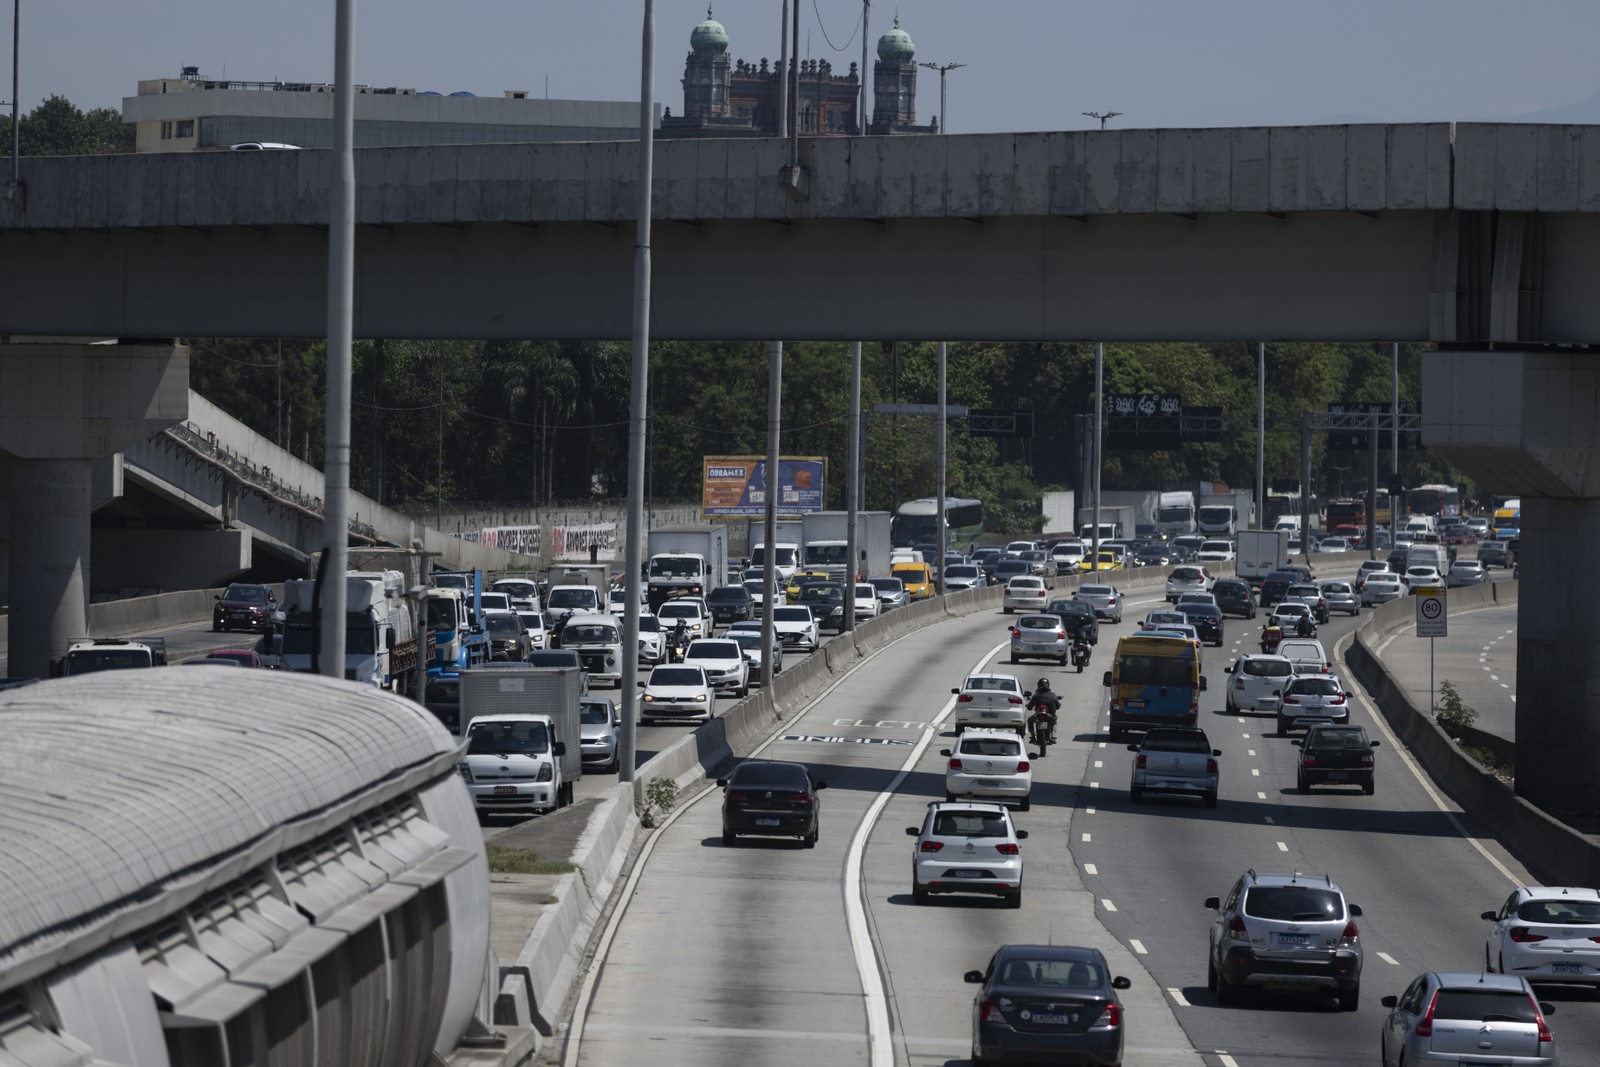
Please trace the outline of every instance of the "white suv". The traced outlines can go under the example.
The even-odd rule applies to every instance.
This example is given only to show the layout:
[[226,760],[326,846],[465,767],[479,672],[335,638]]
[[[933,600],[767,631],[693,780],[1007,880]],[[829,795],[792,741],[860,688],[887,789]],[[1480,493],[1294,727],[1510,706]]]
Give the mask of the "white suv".
[[711,625],[709,614],[700,600],[685,597],[666,601],[657,609],[656,614],[661,621],[661,627],[670,634],[675,628],[679,618],[684,619],[689,636],[693,639],[709,636]]
[[1282,689],[1289,683],[1294,673],[1292,662],[1286,656],[1266,654],[1246,654],[1238,657],[1232,666],[1226,667],[1226,673],[1231,676],[1225,699],[1225,711],[1230,714],[1240,714],[1246,712],[1264,712],[1275,714],[1280,710]]
[[731,690],[736,697],[746,697],[749,692],[749,664],[744,655],[743,647],[736,641],[729,639],[702,639],[691,642],[682,661],[685,665],[702,667],[714,690]]
[[1216,580],[1206,568],[1194,565],[1179,565],[1171,571],[1166,582],[1165,593],[1167,602],[1177,603],[1180,595],[1187,592],[1210,592]]
[[955,748],[940,750],[947,759],[945,781],[946,799],[951,801],[968,796],[1017,801],[1019,811],[1029,811],[1032,780],[1031,764],[1022,740],[1010,729],[971,728],[958,737]]
[[1021,908],[1023,865],[1019,842],[1027,837],[1027,832],[1014,829],[1007,807],[996,803],[930,801],[923,824],[906,828],[907,835],[916,839],[913,855],[912,884],[914,903],[927,903],[931,893],[972,893],[1001,896],[1010,908]]

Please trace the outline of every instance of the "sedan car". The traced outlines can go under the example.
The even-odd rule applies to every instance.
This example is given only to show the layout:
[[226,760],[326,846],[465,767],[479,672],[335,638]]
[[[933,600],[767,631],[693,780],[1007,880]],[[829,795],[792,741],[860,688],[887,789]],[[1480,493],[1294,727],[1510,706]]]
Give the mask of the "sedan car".
[[1363,607],[1373,607],[1399,599],[1404,595],[1404,589],[1399,575],[1387,572],[1375,572],[1368,575],[1361,585],[1360,602]]
[[1452,562],[1446,576],[1446,587],[1453,588],[1484,584],[1488,579],[1488,574],[1482,563],[1474,558]]
[[1280,736],[1287,734],[1304,720],[1339,723],[1348,722],[1349,710],[1347,696],[1338,678],[1330,674],[1294,675],[1283,689],[1281,702],[1277,717],[1277,729]]
[[957,697],[952,723],[958,735],[968,726],[1001,727],[1013,730],[1020,736],[1024,733],[1026,716],[1023,693],[1019,680],[1012,675],[1004,674],[979,673],[967,676],[961,686],[950,691]]
[[616,773],[619,768],[619,740],[621,731],[620,714],[614,702],[606,697],[583,697],[580,704],[580,744],[582,764],[586,772],[592,768],[603,773]]
[[1391,1010],[1382,1025],[1380,1042],[1383,1067],[1419,1064],[1514,1064],[1520,1067],[1555,1067],[1559,1063],[1555,1040],[1544,1018],[1550,1007],[1537,1001],[1526,978],[1473,972],[1428,972],[1417,977],[1400,996],[1385,996],[1380,1003]]
[[1291,743],[1302,750],[1297,763],[1297,792],[1308,793],[1313,784],[1337,784],[1360,785],[1364,793],[1371,796],[1375,790],[1375,763],[1373,751],[1379,745],[1378,741],[1370,740],[1364,729],[1357,725],[1319,725],[1309,728],[1305,739],[1296,739]]
[[712,638],[691,641],[682,661],[683,666],[700,666],[714,689],[731,691],[739,699],[749,694],[750,670],[743,648],[738,642],[727,639]]
[[971,1063],[1070,1063],[1120,1065],[1124,1056],[1123,1009],[1116,991],[1131,988],[1130,979],[1113,975],[1099,949],[1057,945],[1001,945],[984,970],[966,972],[965,982],[981,986],[974,999]]
[[1478,546],[1477,559],[1486,568],[1490,566],[1511,567],[1514,561],[1512,554],[1506,542],[1497,540],[1486,540]]
[[1032,780],[1030,756],[1021,739],[1011,730],[971,728],[963,732],[953,749],[943,749],[940,754],[947,758],[945,781],[946,800],[953,801],[966,796],[1017,801],[1019,810],[1029,811]]
[[702,667],[672,664],[653,667],[648,678],[637,683],[643,691],[639,705],[641,720],[664,719],[713,718],[714,691]]
[[881,611],[888,611],[898,607],[905,607],[910,601],[901,579],[893,577],[873,577],[868,580],[876,591]]
[[1083,584],[1074,592],[1074,599],[1089,604],[1098,618],[1120,624],[1122,621],[1123,607],[1121,594],[1114,586],[1102,584]]
[[1331,536],[1324,538],[1315,545],[1313,551],[1317,553],[1331,554],[1346,553],[1353,549],[1350,540],[1343,536]]
[[1600,932],[1600,891],[1589,887],[1522,886],[1515,890],[1497,911],[1481,913],[1483,919],[1493,924],[1488,932],[1484,956],[1486,971],[1520,975],[1531,982],[1591,985],[1600,990],[1600,943],[1594,939]]
[[1236,615],[1246,619],[1255,619],[1257,609],[1254,595],[1247,580],[1238,578],[1228,578],[1217,581],[1212,588],[1212,593],[1218,606],[1225,614]]
[[988,584],[981,567],[975,564],[961,564],[946,567],[944,577],[946,592],[952,592],[965,589],[982,588]]
[[750,760],[738,765],[728,777],[718,779],[717,784],[724,789],[722,812],[722,841],[725,846],[735,846],[740,835],[798,837],[805,848],[813,848],[818,841],[820,828],[820,807],[817,794],[827,786],[825,780],[813,779],[804,764],[776,761]]
[[786,648],[798,648],[814,652],[820,647],[820,634],[818,625],[809,606],[777,606],[773,612],[774,631],[780,636]]
[[1038,611],[1045,606],[1048,596],[1044,578],[1035,577],[1013,577],[1007,581],[1002,597],[1002,609],[1005,614],[1010,614],[1016,611]]
[[274,625],[273,615],[277,609],[275,595],[271,588],[265,585],[244,583],[232,583],[220,594],[215,595],[211,629],[215,632],[238,630],[265,632],[272,630]]
[[[723,638],[738,642],[749,666],[750,684],[759,684],[763,661],[760,623],[756,620],[735,624],[723,633]],[[772,644],[773,670],[774,676],[781,674],[783,667],[783,650],[781,638],[775,631]]]
[[913,902],[927,904],[932,894],[970,893],[1001,896],[1012,909],[1021,907],[1023,866],[1019,842],[1027,838],[1027,831],[1015,830],[1007,807],[998,803],[930,801],[922,825],[906,828],[907,835],[916,839],[913,854],[912,877]]
[[1169,573],[1166,584],[1166,600],[1175,604],[1182,593],[1198,591],[1209,592],[1215,583],[1215,579],[1205,567],[1194,565],[1177,566]]
[[1017,664],[1023,659],[1051,659],[1065,667],[1070,654],[1070,642],[1068,633],[1059,617],[1054,615],[1029,613],[1021,615],[1009,629],[1011,637],[1010,652],[1010,663]]
[[1224,623],[1221,610],[1214,604],[1186,602],[1178,604],[1178,611],[1185,616],[1188,623],[1194,626],[1200,639],[1204,642],[1220,647],[1224,644]]

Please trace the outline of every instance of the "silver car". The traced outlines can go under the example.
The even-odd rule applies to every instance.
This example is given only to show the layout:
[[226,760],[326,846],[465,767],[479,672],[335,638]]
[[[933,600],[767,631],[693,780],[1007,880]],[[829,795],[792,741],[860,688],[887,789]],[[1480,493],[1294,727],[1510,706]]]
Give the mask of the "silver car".
[[585,771],[592,769],[605,773],[615,773],[619,768],[619,738],[621,730],[620,715],[614,702],[606,697],[583,697],[580,707],[580,739],[581,759]]
[[909,596],[901,579],[892,577],[871,577],[868,582],[875,587],[881,611],[888,611],[895,608],[906,606],[909,602]]
[[1050,614],[1030,614],[1022,614],[1009,629],[1011,636],[1010,661],[1013,665],[1024,659],[1051,659],[1065,667],[1070,653],[1070,638],[1060,617]]
[[1330,674],[1295,675],[1283,688],[1280,707],[1277,716],[1277,729],[1280,737],[1309,721],[1341,723],[1347,722],[1349,717],[1348,698],[1338,678]]
[[1092,607],[1097,617],[1120,624],[1122,620],[1122,596],[1114,586],[1106,584],[1083,584],[1074,592],[1073,599],[1087,603]]
[[1342,1011],[1357,1011],[1364,954],[1355,920],[1363,913],[1358,905],[1348,903],[1341,887],[1325,875],[1260,873],[1252,869],[1241,876],[1227,896],[1206,898],[1204,906],[1215,911],[1209,932],[1208,985],[1220,1005],[1232,1004],[1240,990],[1247,987],[1280,987],[1337,996]]
[[1453,588],[1478,585],[1488,582],[1487,570],[1480,561],[1473,559],[1464,559],[1452,563],[1446,575],[1446,587]]
[[1360,598],[1363,607],[1372,607],[1398,600],[1406,594],[1399,575],[1387,572],[1376,572],[1368,575],[1362,584]]
[[1382,997],[1382,1005],[1390,1010],[1381,1030],[1381,1061],[1384,1067],[1398,1067],[1402,1064],[1514,1064],[1520,1067],[1557,1067],[1559,1060],[1556,1044],[1544,1016],[1552,1008],[1537,1001],[1527,980],[1521,976],[1484,973],[1427,972],[1417,977],[1401,995]]
[[946,591],[952,592],[964,589],[983,588],[988,584],[984,576],[981,567],[975,564],[947,565],[944,576]]
[[1353,585],[1346,581],[1323,581],[1319,587],[1323,598],[1330,613],[1341,612],[1354,616],[1359,614],[1361,605]]

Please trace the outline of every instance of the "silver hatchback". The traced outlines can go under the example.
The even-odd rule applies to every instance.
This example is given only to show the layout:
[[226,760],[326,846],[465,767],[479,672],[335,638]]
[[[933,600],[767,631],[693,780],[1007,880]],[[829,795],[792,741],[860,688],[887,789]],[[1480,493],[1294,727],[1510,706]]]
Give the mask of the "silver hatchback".
[[1397,1067],[1401,1064],[1515,1064],[1521,1067],[1557,1067],[1559,1059],[1555,1041],[1544,1017],[1553,1008],[1537,1001],[1527,980],[1521,976],[1480,973],[1427,972],[1417,977],[1400,996],[1385,996],[1381,1003],[1390,1010],[1381,1030],[1381,1056],[1384,1067]]
[[1048,614],[1022,614],[1009,629],[1011,637],[1010,661],[1013,665],[1024,659],[1052,659],[1065,667],[1070,653],[1069,636],[1060,617]]
[[1339,580],[1321,582],[1319,589],[1330,613],[1341,612],[1354,616],[1359,614],[1361,606],[1358,595],[1352,583]]

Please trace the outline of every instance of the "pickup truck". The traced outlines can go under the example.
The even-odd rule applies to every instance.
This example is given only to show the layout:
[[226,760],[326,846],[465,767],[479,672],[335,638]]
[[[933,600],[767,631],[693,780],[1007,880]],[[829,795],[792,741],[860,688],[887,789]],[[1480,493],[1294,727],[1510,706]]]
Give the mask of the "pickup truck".
[[1219,773],[1217,759],[1222,751],[1211,747],[1203,730],[1196,727],[1153,727],[1144,736],[1141,742],[1128,745],[1129,751],[1136,753],[1132,769],[1129,793],[1131,802],[1139,803],[1147,791],[1199,796],[1207,807],[1217,806]]

